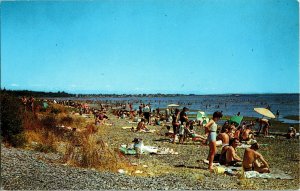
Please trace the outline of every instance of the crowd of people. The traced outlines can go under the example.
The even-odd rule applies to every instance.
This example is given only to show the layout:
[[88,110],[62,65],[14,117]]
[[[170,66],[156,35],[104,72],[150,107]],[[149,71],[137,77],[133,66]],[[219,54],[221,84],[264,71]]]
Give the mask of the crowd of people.
[[[262,155],[257,151],[260,147],[257,141],[251,142],[251,140],[255,140],[255,136],[259,135],[262,129],[264,136],[268,136],[271,123],[266,119],[257,119],[254,121],[238,123],[229,121],[225,121],[221,128],[218,128],[218,123],[223,116],[223,113],[219,111],[214,112],[209,122],[205,124],[202,121],[190,120],[187,114],[189,110],[186,106],[181,109],[175,108],[167,108],[162,112],[160,108],[152,109],[150,103],[148,104],[140,103],[138,109],[133,109],[133,107],[130,103],[110,105],[100,104],[101,107],[96,109],[90,107],[88,103],[72,101],[71,100],[63,101],[58,101],[52,100],[53,103],[73,107],[78,109],[80,114],[94,114],[95,126],[105,124],[107,120],[109,120],[107,113],[110,110],[113,114],[121,119],[129,119],[137,124],[135,132],[142,131],[148,131],[148,125],[165,125],[168,131],[166,135],[172,137],[172,143],[176,143],[177,139],[179,144],[182,144],[190,138],[195,141],[198,137],[202,142],[202,144],[209,146],[208,158],[209,164],[208,168],[211,172],[213,169],[213,162],[217,160],[220,164],[230,166],[242,166],[245,171],[255,170],[261,173],[270,172],[269,165]],[[25,111],[35,111],[35,100],[32,96],[27,99],[24,95],[21,99]],[[238,156],[236,149],[242,142],[252,143],[250,147],[245,149],[243,157]],[[287,138],[292,138],[296,136],[296,129],[292,126],[290,126],[287,134]],[[199,126],[199,130],[204,130],[204,135],[197,134],[195,126]],[[222,145],[220,153],[218,153],[217,145],[217,141],[221,141]],[[240,112],[236,115],[239,116]]]
[[[269,166],[260,153],[257,152],[259,145],[257,142],[253,143],[250,148],[245,149],[244,158],[237,155],[236,149],[242,141],[249,141],[255,139],[253,129],[257,124],[258,128],[258,135],[262,128],[265,135],[267,135],[266,130],[270,124],[269,122],[263,119],[258,119],[255,121],[250,121],[247,125],[246,121],[239,125],[233,122],[226,121],[222,127],[218,128],[217,122],[222,118],[223,114],[218,111],[214,113],[211,120],[206,124],[197,123],[193,120],[189,120],[187,113],[189,109],[185,107],[181,110],[177,108],[169,110],[165,110],[165,113],[160,113],[159,109],[152,110],[149,104],[141,104],[138,110],[127,110],[125,105],[123,109],[116,111],[117,115],[126,115],[119,118],[124,118],[128,117],[139,123],[137,123],[136,131],[148,131],[147,125],[155,125],[157,120],[163,118],[166,123],[169,114],[171,125],[174,133],[170,133],[170,125],[166,125],[168,131],[167,135],[172,137],[172,142],[175,143],[178,137],[178,143],[181,144],[185,142],[188,138],[197,136],[194,127],[196,124],[200,124],[200,127],[204,127],[206,136],[201,136],[204,144],[208,144],[209,148],[208,157],[209,165],[208,169],[213,170],[213,163],[218,157],[218,162],[223,165],[234,166],[242,166],[245,171],[250,170],[255,170],[259,172],[269,172]],[[221,153],[217,155],[217,141],[222,141],[222,146]],[[140,117],[140,120],[136,120]]]

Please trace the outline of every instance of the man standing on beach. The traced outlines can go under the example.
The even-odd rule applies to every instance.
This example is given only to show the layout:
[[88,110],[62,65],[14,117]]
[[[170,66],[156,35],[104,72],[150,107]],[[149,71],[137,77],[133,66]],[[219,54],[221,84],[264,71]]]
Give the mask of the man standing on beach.
[[151,123],[150,122],[150,109],[149,105],[146,105],[143,110],[144,118],[147,120],[147,124]]
[[182,125],[185,121],[186,124],[188,122],[188,118],[186,113],[188,110],[188,108],[184,107],[180,113],[180,120]]

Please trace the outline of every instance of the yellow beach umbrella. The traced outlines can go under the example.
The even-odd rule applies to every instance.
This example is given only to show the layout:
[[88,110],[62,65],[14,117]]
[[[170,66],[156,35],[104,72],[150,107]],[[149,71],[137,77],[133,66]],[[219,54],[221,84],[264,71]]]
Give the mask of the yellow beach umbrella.
[[260,114],[270,118],[275,118],[275,115],[269,110],[265,108],[254,108],[254,112],[255,111]]

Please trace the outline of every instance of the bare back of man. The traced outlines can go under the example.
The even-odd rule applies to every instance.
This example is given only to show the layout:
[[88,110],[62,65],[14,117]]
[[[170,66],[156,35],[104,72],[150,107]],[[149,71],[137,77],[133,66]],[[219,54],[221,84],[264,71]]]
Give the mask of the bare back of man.
[[243,164],[243,169],[246,171],[251,171],[253,170],[262,173],[268,173],[270,172],[269,167],[267,163],[262,156],[262,155],[253,149],[251,148],[246,148],[244,153]]
[[229,135],[226,133],[219,133],[217,137],[217,140],[221,140],[222,142],[223,147],[224,145],[228,145],[229,143]]
[[251,129],[245,129],[242,135],[242,140],[244,141],[248,141],[253,138],[254,138],[252,132],[251,134]]

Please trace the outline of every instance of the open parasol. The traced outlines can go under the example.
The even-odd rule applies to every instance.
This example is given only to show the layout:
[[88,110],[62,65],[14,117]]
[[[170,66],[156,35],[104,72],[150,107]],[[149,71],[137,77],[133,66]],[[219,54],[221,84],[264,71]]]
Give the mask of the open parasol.
[[229,121],[232,123],[232,122],[238,124],[236,125],[240,125],[241,122],[243,118],[243,116],[232,116]]
[[199,121],[203,120],[203,118],[207,117],[205,113],[206,112],[200,111],[198,111],[197,114],[196,119]]
[[267,117],[271,118],[275,118],[275,115],[269,110],[265,108],[254,108],[254,112],[255,111],[260,114]]

